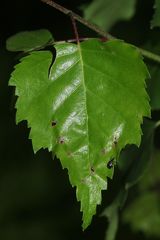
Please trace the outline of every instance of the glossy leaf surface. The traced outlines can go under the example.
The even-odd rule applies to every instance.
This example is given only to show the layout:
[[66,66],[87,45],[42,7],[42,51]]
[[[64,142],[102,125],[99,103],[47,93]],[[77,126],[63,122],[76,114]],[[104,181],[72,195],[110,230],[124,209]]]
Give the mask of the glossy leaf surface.
[[96,24],[105,30],[109,30],[114,24],[120,20],[127,20],[131,18],[134,15],[135,9],[136,0],[97,0],[93,0],[89,5],[84,7],[83,9],[84,13],[84,17],[92,22]]
[[[149,121],[150,120],[145,120],[143,124],[143,126],[142,131],[143,131],[141,144],[139,148],[135,146],[130,146],[123,151],[121,153],[118,162],[118,167],[120,168],[121,176],[119,180],[118,192],[117,195],[108,207],[103,211],[102,216],[105,216],[108,220],[108,225],[106,233],[106,240],[112,240],[116,239],[116,234],[117,232],[120,219],[120,209],[123,214],[123,207],[126,202],[127,197],[129,189],[134,185],[142,181],[140,181],[144,175],[145,174],[148,180],[148,170],[146,175],[146,169],[147,169],[151,162],[151,158],[153,151],[153,138],[155,127],[155,122]],[[153,177],[152,175],[151,178]]]
[[134,144],[139,145],[141,138],[141,125],[143,116],[150,116],[150,110],[148,100],[148,96],[145,89],[145,78],[148,77],[148,72],[137,50],[132,46],[121,41],[116,40],[103,43],[97,40],[89,40],[78,45],[69,43],[56,45],[56,58],[54,64],[50,67],[52,60],[52,56],[50,52],[46,51],[34,52],[22,59],[20,64],[18,64],[11,77],[10,84],[16,86],[16,93],[19,97],[16,105],[17,109],[17,122],[26,119],[31,130],[30,137],[32,140],[34,151],[38,151],[41,148],[47,148],[55,153],[61,161],[63,167],[68,169],[70,181],[72,185],[77,187],[77,198],[81,203],[81,211],[83,211],[83,228],[87,227],[96,211],[96,206],[101,203],[101,190],[107,189],[107,177],[112,177],[114,168],[107,168],[107,163],[112,159],[116,159],[120,151],[127,144]]
[[28,51],[32,50],[36,48],[36,49],[43,46],[53,39],[52,35],[48,30],[44,29],[40,29],[40,30],[20,32],[14,35],[7,39],[6,44],[6,46],[7,50],[12,51]]

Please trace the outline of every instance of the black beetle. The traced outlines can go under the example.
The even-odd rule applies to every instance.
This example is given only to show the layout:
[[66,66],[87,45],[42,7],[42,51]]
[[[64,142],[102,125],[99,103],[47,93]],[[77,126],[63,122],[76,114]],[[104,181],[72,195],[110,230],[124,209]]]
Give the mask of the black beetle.
[[114,158],[110,160],[107,164],[107,168],[109,169],[113,168],[114,164]]

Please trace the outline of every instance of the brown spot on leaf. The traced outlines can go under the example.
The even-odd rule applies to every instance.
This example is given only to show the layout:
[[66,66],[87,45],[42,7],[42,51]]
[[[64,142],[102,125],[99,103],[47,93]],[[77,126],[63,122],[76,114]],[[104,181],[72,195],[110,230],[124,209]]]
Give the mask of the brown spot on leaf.
[[94,173],[95,171],[92,165],[91,167],[91,172]]
[[67,153],[68,157],[72,157],[72,153],[70,152]]
[[81,179],[81,181],[84,185],[85,183],[85,179]]
[[114,141],[113,142],[115,146],[118,142],[117,138],[115,136],[114,138]]
[[104,147],[101,151],[101,152],[104,156],[106,153],[106,151]]
[[64,144],[65,142],[63,137],[61,137],[60,139],[59,137],[59,142],[60,144]]
[[51,127],[55,127],[57,124],[57,123],[54,119],[54,121],[52,121],[51,125],[53,126]]

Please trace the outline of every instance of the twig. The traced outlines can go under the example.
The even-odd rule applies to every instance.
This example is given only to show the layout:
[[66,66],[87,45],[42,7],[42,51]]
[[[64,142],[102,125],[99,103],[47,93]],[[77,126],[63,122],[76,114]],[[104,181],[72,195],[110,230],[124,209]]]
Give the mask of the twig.
[[143,56],[153,61],[160,63],[160,56],[151,52],[144,49],[140,48],[137,47]]
[[[58,4],[51,0],[40,0],[43,2],[53,7],[63,13],[67,15],[72,15],[72,18],[78,21],[89,28],[94,31],[101,36],[109,40],[113,39],[117,39],[116,38],[108,33],[107,33],[101,29],[96,25],[91,23],[80,16],[72,11]],[[143,56],[153,61],[160,63],[160,56],[149,51],[137,47],[137,48],[141,53]]]
[[51,0],[40,0],[43,2],[53,7],[63,13],[67,15],[73,14],[72,15],[74,19],[75,19],[84,25],[96,32],[100,35],[106,38],[110,39],[114,39],[114,37],[108,33],[107,33],[99,28],[98,26],[89,22],[77,14],[70,10],[58,4]]
[[69,13],[71,14],[69,14],[72,22],[74,33],[76,40],[77,43],[81,42],[79,40],[79,36],[76,23],[74,16],[73,17],[72,12]]

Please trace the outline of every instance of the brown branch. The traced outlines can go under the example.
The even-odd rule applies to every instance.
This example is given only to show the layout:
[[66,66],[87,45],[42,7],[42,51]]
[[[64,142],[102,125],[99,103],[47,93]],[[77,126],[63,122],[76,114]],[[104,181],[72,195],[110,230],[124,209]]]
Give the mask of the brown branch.
[[[116,39],[116,38],[108,33],[107,33],[100,28],[96,25],[91,23],[80,16],[72,11],[58,4],[51,0],[40,0],[43,2],[49,5],[63,13],[70,16],[72,15],[73,18],[89,28],[94,31],[101,36],[102,36],[106,39],[110,40],[112,39]],[[137,46],[137,48],[143,56],[153,61],[160,63],[160,56],[144,49],[138,48]]]
[[79,37],[78,31],[77,28],[76,21],[72,14],[72,12],[70,12],[70,16],[72,24],[75,37],[77,44],[80,42]]
[[73,12],[73,11],[62,6],[58,4],[51,0],[40,0],[43,2],[53,7],[63,13],[70,16],[71,14],[72,16],[72,17],[78,21],[92,30],[98,33],[99,35],[104,37],[108,39],[114,39],[114,37],[108,33],[107,33],[101,29],[96,25],[89,22],[77,14]]

